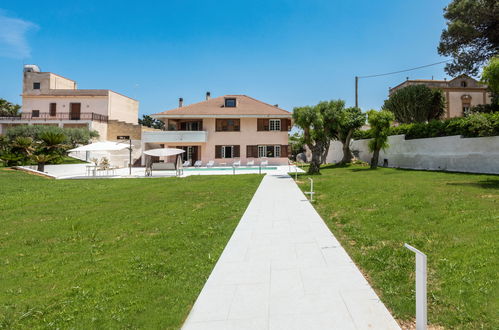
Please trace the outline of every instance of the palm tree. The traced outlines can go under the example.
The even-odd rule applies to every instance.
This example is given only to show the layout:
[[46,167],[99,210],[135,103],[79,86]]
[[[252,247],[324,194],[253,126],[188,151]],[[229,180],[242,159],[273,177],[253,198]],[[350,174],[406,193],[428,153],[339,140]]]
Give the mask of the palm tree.
[[29,137],[18,136],[12,141],[11,146],[11,152],[22,155],[21,159],[23,163],[26,163],[29,159],[29,158],[35,150],[33,142],[33,139]]
[[31,159],[37,163],[37,170],[41,172],[44,172],[44,165],[55,157],[53,155],[45,154],[36,154],[31,156]]
[[47,131],[42,133],[39,137],[41,141],[40,146],[40,151],[41,153],[53,156],[54,159],[56,156],[62,156],[65,150],[67,150],[69,146],[65,144],[67,137],[62,133],[50,131]]

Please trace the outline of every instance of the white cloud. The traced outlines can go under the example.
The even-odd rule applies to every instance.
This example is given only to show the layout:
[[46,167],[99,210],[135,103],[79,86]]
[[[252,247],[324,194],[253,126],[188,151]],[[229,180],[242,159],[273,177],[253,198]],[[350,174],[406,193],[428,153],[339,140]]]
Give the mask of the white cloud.
[[0,56],[15,58],[26,58],[30,57],[31,49],[27,41],[26,35],[28,31],[38,29],[37,25],[31,22],[16,18],[8,17],[4,11],[0,10]]

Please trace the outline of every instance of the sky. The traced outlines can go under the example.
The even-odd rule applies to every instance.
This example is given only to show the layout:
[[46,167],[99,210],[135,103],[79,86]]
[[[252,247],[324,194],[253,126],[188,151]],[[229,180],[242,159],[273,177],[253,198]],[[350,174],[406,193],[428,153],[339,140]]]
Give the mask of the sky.
[[[21,105],[23,64],[37,64],[44,71],[53,72],[77,81],[79,89],[110,89],[140,100],[140,115],[154,113],[177,107],[179,97],[183,97],[186,104],[202,101],[207,90],[214,96],[229,94],[245,94],[290,111],[297,106],[312,105],[324,100],[343,99],[349,107],[355,103],[354,77],[396,71],[446,60],[436,50],[445,21],[441,14],[450,0],[424,0],[414,1],[392,0],[295,0],[246,0],[106,1],[14,1],[0,0],[0,97]],[[359,80],[359,105],[364,111],[381,108],[390,88],[407,79],[448,79],[441,64],[419,70],[387,76]]]

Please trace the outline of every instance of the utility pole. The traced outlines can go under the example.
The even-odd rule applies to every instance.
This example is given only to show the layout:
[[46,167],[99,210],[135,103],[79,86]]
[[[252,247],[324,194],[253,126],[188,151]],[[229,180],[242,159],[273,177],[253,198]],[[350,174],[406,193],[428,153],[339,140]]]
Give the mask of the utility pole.
[[358,83],[359,77],[357,76],[355,76],[355,107],[358,107]]

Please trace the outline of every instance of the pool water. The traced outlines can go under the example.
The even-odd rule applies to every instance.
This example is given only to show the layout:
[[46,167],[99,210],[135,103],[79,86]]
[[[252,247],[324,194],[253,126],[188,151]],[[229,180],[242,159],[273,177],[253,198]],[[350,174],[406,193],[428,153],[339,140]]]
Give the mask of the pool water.
[[[187,171],[231,171],[234,169],[231,167],[212,167],[210,168],[185,168],[182,170]],[[243,170],[253,170],[258,171],[260,167],[236,167],[235,169],[236,171]],[[275,170],[278,168],[276,167],[269,166],[267,167],[262,167],[262,170]]]

